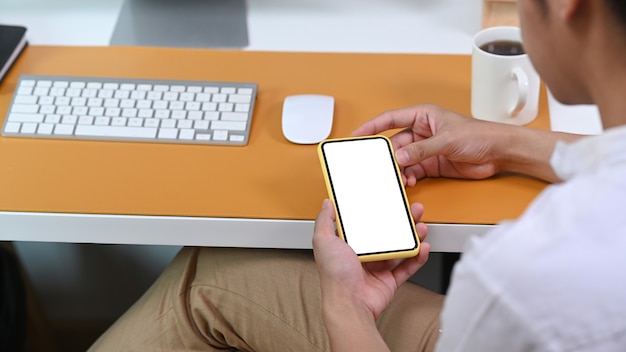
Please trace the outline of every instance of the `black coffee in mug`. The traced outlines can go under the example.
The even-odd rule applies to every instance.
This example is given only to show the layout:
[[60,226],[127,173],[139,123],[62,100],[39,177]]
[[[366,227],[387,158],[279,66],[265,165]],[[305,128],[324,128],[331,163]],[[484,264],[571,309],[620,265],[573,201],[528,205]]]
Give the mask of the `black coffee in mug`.
[[521,43],[517,41],[507,40],[497,40],[486,43],[480,46],[480,49],[491,54],[507,56],[521,55],[526,54]]

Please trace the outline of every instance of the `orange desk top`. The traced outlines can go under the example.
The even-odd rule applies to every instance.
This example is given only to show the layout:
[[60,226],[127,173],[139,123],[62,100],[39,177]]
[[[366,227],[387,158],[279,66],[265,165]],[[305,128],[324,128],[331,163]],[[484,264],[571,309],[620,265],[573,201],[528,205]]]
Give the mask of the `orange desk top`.
[[[77,75],[164,79],[244,81],[257,82],[259,87],[249,142],[247,147],[32,139],[0,137],[0,211],[106,214],[157,215],[271,219],[314,219],[326,194],[315,146],[293,145],[281,133],[282,100],[288,95],[309,93],[333,95],[336,100],[332,137],[348,136],[358,125],[385,110],[423,103],[435,103],[465,114],[470,112],[470,56],[453,55],[289,53],[124,47],[51,47],[29,46],[0,86],[0,124],[2,126],[19,74]],[[545,187],[545,183],[520,176],[507,175],[481,181],[438,179],[423,180],[408,190],[409,199],[425,203],[424,221],[442,223],[491,224],[520,215],[529,202]],[[546,94],[542,91],[539,117],[529,126],[549,130],[549,121]]]

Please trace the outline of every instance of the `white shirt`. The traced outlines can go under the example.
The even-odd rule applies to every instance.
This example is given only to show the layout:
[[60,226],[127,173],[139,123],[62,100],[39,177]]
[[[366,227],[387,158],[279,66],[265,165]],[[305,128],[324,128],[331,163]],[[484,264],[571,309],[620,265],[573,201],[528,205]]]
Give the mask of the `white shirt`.
[[552,168],[565,182],[548,186],[517,221],[504,223],[482,238],[473,238],[455,268],[442,314],[442,331],[437,347],[437,351],[626,351],[626,126],[606,131],[603,135],[585,138],[570,145],[558,143],[551,160]]

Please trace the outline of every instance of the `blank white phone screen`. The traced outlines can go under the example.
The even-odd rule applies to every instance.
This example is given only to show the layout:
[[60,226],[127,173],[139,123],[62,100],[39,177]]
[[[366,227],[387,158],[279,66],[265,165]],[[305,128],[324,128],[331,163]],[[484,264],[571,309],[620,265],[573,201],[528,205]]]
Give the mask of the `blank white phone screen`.
[[404,199],[401,180],[397,176],[391,148],[385,138],[375,137],[368,139],[330,141],[323,144],[322,149],[332,190],[337,207],[337,216],[342,227],[345,240],[358,255],[391,252],[418,248],[409,210]]

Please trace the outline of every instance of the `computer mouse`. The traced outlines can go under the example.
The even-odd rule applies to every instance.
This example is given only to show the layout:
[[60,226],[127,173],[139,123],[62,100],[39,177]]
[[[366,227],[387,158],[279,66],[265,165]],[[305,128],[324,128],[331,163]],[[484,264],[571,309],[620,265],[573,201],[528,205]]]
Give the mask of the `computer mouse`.
[[334,110],[334,97],[325,95],[305,94],[288,96],[284,99],[282,114],[282,130],[286,139],[293,143],[302,144],[315,144],[320,142],[328,137],[332,129]]

